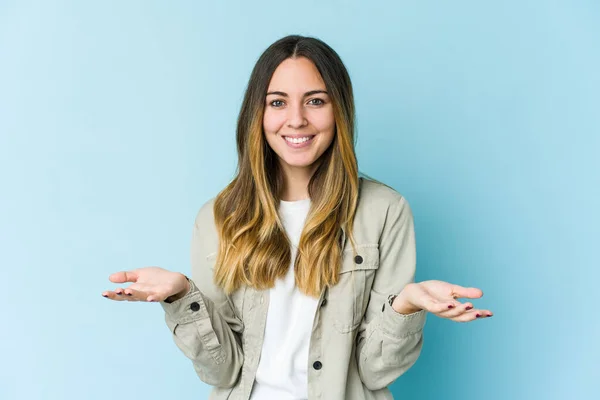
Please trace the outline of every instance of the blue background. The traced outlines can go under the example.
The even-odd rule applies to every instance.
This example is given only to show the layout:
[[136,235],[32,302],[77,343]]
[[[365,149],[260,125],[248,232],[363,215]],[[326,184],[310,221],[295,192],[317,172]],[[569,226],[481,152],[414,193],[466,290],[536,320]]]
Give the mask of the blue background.
[[415,366],[392,386],[398,399],[598,399],[600,391],[598,300],[600,97],[600,3],[596,1],[315,1],[293,2],[259,1],[0,1],[0,259],[4,304],[0,326],[0,399],[207,398],[209,390],[171,340],[159,305],[109,302],[99,294],[112,286],[106,279],[111,272],[151,265],[189,273],[189,245],[193,220],[200,205],[226,185],[235,171],[234,125],[250,71],[261,52],[272,42],[291,32],[317,36],[337,50],[348,67],[355,87],[359,135],[357,147],[360,170],[394,187],[408,198],[415,214],[418,246],[418,280],[439,279],[481,288],[486,295],[474,304],[494,310],[494,318],[462,325],[428,316],[423,353]]

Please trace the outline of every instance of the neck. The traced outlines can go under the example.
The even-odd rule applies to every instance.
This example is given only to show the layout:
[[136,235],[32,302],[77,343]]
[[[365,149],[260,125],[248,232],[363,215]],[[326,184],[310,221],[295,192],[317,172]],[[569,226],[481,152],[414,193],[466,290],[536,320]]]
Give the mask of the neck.
[[284,166],[282,169],[284,174],[284,187],[281,196],[281,200],[288,201],[295,201],[309,198],[308,185],[312,176],[318,167],[316,164],[305,168],[297,168],[288,166]]

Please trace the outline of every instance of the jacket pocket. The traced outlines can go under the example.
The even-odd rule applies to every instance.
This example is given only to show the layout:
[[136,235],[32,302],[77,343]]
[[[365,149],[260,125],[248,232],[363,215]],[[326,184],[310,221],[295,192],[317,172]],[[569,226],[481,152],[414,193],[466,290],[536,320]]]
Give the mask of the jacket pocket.
[[369,298],[369,294],[376,271],[379,267],[379,253],[378,244],[363,244],[356,247],[357,253],[355,257],[351,248],[344,251],[338,284],[330,288],[328,299],[334,307],[334,312],[333,319],[335,328],[341,333],[346,333],[354,331],[362,321]]

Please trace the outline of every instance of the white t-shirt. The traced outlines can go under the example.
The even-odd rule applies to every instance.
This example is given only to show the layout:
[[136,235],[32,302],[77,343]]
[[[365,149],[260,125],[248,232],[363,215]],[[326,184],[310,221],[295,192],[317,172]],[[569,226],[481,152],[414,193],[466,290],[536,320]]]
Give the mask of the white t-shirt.
[[296,286],[293,266],[301,233],[310,207],[310,199],[295,201],[280,201],[279,213],[288,236],[292,244],[291,253],[291,264],[287,274],[284,279],[278,279],[269,294],[270,299],[266,322],[265,333],[261,355],[251,396],[251,400],[298,400],[308,398],[307,390],[308,380],[307,375],[309,346],[314,317],[319,299],[303,295]]

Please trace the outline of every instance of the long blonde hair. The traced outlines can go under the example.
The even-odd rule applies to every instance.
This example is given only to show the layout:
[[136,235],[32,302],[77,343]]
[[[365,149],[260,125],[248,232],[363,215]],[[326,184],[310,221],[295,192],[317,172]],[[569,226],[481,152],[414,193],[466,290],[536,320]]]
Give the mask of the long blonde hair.
[[319,166],[311,178],[308,188],[311,204],[301,236],[294,265],[296,286],[305,294],[318,297],[323,289],[337,283],[342,256],[342,236],[344,230],[354,249],[353,224],[358,201],[359,186],[358,167],[355,152],[355,113],[352,86],[348,72],[337,53],[320,39],[293,35],[282,38],[268,47],[258,60],[251,74],[237,122],[237,140],[238,162],[236,177],[215,198],[214,215],[219,238],[219,247],[214,276],[215,283],[227,293],[231,293],[243,285],[264,289],[273,287],[276,279],[285,276],[291,261],[290,243],[278,214],[278,206],[284,178],[276,155],[265,139],[262,126],[266,94],[271,77],[279,64],[288,58],[305,57],[311,60],[320,72],[332,101],[336,130],[332,143],[319,159]]

